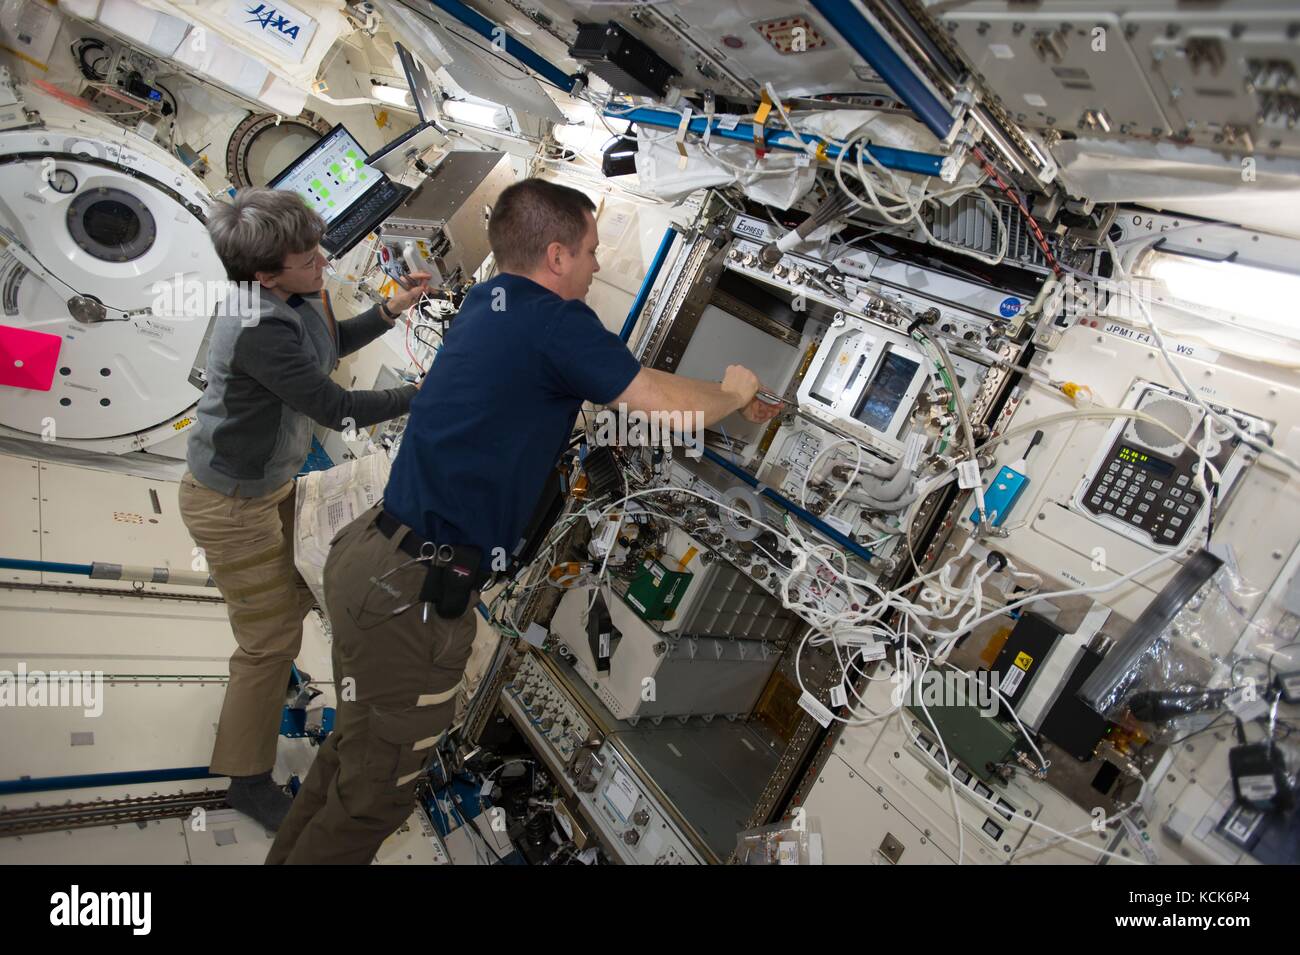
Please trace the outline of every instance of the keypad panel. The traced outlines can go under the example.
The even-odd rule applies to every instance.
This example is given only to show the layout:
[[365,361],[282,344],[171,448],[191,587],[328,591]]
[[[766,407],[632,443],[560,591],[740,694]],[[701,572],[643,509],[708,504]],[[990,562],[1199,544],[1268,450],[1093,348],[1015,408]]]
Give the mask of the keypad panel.
[[1154,543],[1166,546],[1177,546],[1181,543],[1195,515],[1204,503],[1203,496],[1193,487],[1191,473],[1181,473],[1176,467],[1171,473],[1163,474],[1112,456],[1102,467],[1085,494],[1083,501],[1085,509],[1099,516],[1110,516],[1148,535]]
[[[1181,434],[1191,421],[1197,421],[1183,442],[1149,447],[1139,430],[1117,422],[1109,446],[1072,504],[1105,525],[1123,527],[1127,536],[1148,540],[1159,548],[1182,546],[1204,509],[1211,504],[1205,491],[1195,485],[1200,460],[1197,448],[1202,445],[1206,426],[1205,415],[1183,396],[1148,385],[1138,404],[1174,434]],[[1219,487],[1207,489],[1221,502],[1236,479],[1235,470],[1229,467],[1242,448],[1240,441],[1222,431],[1217,453],[1205,459],[1226,483]],[[1214,412],[1232,419],[1243,429],[1253,432],[1263,430],[1265,423],[1235,410],[1211,405]],[[1188,407],[1193,417],[1176,421],[1176,402]]]

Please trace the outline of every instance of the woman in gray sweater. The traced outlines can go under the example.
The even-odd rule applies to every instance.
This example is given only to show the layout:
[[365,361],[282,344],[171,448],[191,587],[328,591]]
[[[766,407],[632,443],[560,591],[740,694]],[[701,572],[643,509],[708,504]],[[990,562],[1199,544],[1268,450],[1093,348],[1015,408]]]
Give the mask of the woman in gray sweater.
[[310,452],[313,422],[335,429],[366,426],[405,414],[416,391],[414,384],[387,390],[348,391],[329,377],[340,359],[381,336],[426,289],[419,274],[415,286],[351,319],[336,322],[322,288],[325,259],[318,246],[326,224],[293,192],[249,187],[215,210],[208,223],[212,242],[239,294],[228,295],[213,321],[206,361],[207,385],[197,407],[197,425],[188,441],[188,471],[180,486],[181,514],[226,602],[236,643],[210,767],[211,772],[230,776],[229,804],[275,831],[287,812],[291,800],[271,779],[285,693],[302,635],[302,620],[315,603],[294,565],[294,479]]

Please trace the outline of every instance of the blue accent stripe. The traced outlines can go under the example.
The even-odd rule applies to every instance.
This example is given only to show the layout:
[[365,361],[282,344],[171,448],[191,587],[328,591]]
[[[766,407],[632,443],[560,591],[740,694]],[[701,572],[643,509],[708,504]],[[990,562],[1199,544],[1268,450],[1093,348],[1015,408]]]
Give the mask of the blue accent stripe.
[[897,54],[850,0],[811,0],[813,6],[854,50],[867,61],[891,89],[942,142],[948,136],[954,121],[948,111],[918,76]]
[[207,766],[52,777],[25,778],[0,781],[0,796],[81,788],[91,788],[210,778],[226,778],[220,774],[213,774]]
[[566,92],[572,92],[578,77],[568,75],[535,51],[509,35],[504,29],[458,0],[428,0],[432,4],[494,44],[499,42],[498,38],[503,39],[505,52]]
[[652,262],[645,276],[619,335],[621,341],[627,343],[643,308],[671,249],[677,235],[676,230],[670,227],[666,231]]
[[[929,176],[939,176],[944,156],[868,144],[865,149],[884,167],[901,171]],[[606,110],[604,115],[636,123],[674,130],[680,126],[681,115],[672,111],[639,106],[628,111]],[[805,136],[783,129],[764,129],[764,139],[766,147],[783,150],[802,152],[804,143],[822,143],[823,138],[812,135]],[[712,136],[753,145],[754,125],[750,122],[741,122],[733,129],[720,129],[715,118]],[[707,120],[704,116],[691,119],[688,127],[690,134],[703,135]],[[839,156],[842,148],[830,143],[826,143],[826,156],[833,161]],[[845,162],[856,162],[856,149],[851,149],[845,157]]]
[[[858,544],[817,517],[771,488],[764,485],[759,493],[772,501],[844,548],[865,561],[870,561],[872,555],[870,551]],[[705,447],[702,454],[708,459],[742,480],[751,487],[758,488],[760,484],[755,478],[723,456]]]
[[53,573],[91,575],[93,564],[77,564],[6,558],[0,557],[0,569],[27,570]]

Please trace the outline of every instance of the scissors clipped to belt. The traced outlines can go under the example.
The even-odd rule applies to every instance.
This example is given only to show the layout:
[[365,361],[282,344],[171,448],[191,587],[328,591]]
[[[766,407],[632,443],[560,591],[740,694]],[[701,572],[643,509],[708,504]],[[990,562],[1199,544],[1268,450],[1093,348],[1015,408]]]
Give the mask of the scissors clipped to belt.
[[464,613],[479,575],[478,563],[482,552],[476,547],[456,547],[425,541],[420,548],[421,558],[428,560],[428,568],[420,594],[422,605],[422,622],[427,624],[429,608],[432,603],[441,618],[454,619]]
[[453,546],[446,544],[435,544],[426,540],[420,547],[420,560],[430,560],[434,563],[444,565],[450,562],[454,557],[455,552]]
[[422,623],[428,623],[429,607],[433,605],[439,616],[445,619],[453,619],[462,615],[468,606],[471,592],[486,580],[486,575],[480,570],[483,553],[479,547],[471,545],[453,545],[424,540],[395,518],[381,510],[375,523],[384,535],[391,538],[400,533],[402,537],[399,546],[404,552],[418,560],[427,561],[427,571],[419,593],[418,601],[422,604]]

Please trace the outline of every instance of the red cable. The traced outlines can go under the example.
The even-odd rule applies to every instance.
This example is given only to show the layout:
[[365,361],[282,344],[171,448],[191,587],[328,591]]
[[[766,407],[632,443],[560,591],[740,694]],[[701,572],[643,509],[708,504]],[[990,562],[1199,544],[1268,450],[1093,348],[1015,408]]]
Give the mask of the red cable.
[[404,345],[407,353],[412,362],[419,370],[421,374],[425,374],[425,368],[415,357],[410,347],[411,323],[408,316],[404,315],[402,316],[406,321],[406,327],[404,335]]
[[1055,259],[1040,228],[1017,193],[1003,180],[979,147],[973,149],[974,155],[978,158],[987,173],[994,179],[997,184],[1016,205],[1042,250],[1049,265],[1056,276],[1060,277],[1064,272]]

